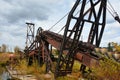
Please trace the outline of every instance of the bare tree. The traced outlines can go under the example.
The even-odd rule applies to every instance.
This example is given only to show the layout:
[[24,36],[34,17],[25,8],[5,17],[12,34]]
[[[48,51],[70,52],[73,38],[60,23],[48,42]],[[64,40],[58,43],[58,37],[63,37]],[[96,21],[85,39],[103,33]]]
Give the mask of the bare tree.
[[6,52],[7,50],[7,45],[6,44],[2,44],[1,49],[2,52]]
[[0,52],[2,52],[2,47],[0,45]]
[[15,45],[14,50],[15,53],[19,53],[20,49],[17,45],[16,47]]

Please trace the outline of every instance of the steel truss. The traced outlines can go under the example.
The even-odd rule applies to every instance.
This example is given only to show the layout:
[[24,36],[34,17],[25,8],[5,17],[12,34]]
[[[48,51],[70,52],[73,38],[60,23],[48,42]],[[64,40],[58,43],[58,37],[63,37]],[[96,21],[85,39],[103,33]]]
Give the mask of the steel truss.
[[[105,26],[106,20],[106,8],[107,0],[77,0],[70,12],[68,16],[67,22],[66,22],[64,34],[63,39],[59,53],[58,61],[56,71],[55,73],[56,77],[59,76],[63,76],[67,74],[67,73],[71,73],[72,72],[72,68],[74,63],[74,56],[77,52],[77,48],[78,49],[83,46],[81,46],[78,44],[80,40],[81,36],[81,33],[83,37],[86,34],[82,34],[84,28],[86,28],[86,25],[89,29],[90,27],[90,31],[86,31],[90,34],[88,36],[87,43],[89,43],[95,45],[97,47],[99,47],[101,41]],[[80,14],[76,16],[75,13],[77,9],[80,9],[78,13]],[[67,50],[68,53],[65,56],[63,53],[64,50]],[[82,69],[85,69],[85,65],[82,65]],[[68,42],[69,42],[70,39],[72,41],[70,45]],[[88,52],[84,50],[83,50],[80,52]],[[68,45],[66,49],[66,45],[68,44],[69,44],[69,47]],[[71,24],[73,24],[72,21],[74,21],[74,25]],[[78,8],[79,7],[81,8]]]

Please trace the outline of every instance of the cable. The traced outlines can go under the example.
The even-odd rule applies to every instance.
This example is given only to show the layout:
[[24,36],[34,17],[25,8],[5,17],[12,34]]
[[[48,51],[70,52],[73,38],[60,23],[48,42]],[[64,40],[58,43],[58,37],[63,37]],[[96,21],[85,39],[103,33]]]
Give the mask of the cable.
[[[119,16],[111,4],[109,0],[108,0],[108,4],[109,4],[106,8],[110,14],[111,14],[114,19],[120,23],[120,19]],[[104,5],[103,4],[103,6],[104,6]]]
[[60,30],[60,31],[57,32],[60,33],[65,27],[64,25]]
[[[113,16],[114,19],[116,16],[118,16],[117,12],[115,10],[111,4],[110,1],[108,0],[108,3],[109,5],[108,4],[106,8],[110,14]],[[66,27],[64,26],[60,30],[58,33],[60,33]],[[80,10],[74,16],[76,16],[79,13]],[[88,0],[86,4],[89,2]],[[81,3],[83,2],[81,1]],[[115,13],[113,14],[113,13]],[[116,14],[114,15],[114,14]]]
[[55,26],[62,20],[69,14],[69,12],[66,14],[59,20],[52,26],[48,29],[49,31]]
[[[64,29],[66,25],[64,26],[60,29],[61,30],[57,32],[59,33]],[[80,11],[79,9],[74,16],[76,16]],[[87,3],[91,1],[89,1],[88,0],[86,4],[89,4]],[[82,1],[78,4],[80,4],[84,1]]]
[[108,11],[112,16],[114,19],[114,16],[112,12],[107,8]]
[[[113,11],[111,12],[113,17],[115,18],[115,17],[118,17],[118,15],[117,13],[111,4],[110,1],[108,0],[108,2],[111,8],[111,11]],[[109,12],[110,12],[110,11]],[[113,12],[113,13],[112,12]]]
[[108,3],[107,7],[110,11],[114,13],[114,11]]
[[111,7],[114,13],[115,12],[116,12],[112,5],[111,4],[109,0],[108,1],[108,2]]
[[[48,29],[49,31],[61,21],[68,15],[70,11],[66,14],[59,20],[52,26]],[[82,2],[81,0],[80,4]],[[64,27],[65,27],[65,26],[64,25]],[[63,30],[63,27],[62,28]],[[59,32],[60,32],[60,31],[59,30]]]
[[[106,6],[106,8],[109,13],[110,13],[113,18],[115,17],[113,13],[115,13],[115,11],[111,4],[110,3],[109,1],[109,5]],[[103,5],[104,6],[105,8],[105,5]],[[105,3],[104,2],[104,4],[105,4]]]

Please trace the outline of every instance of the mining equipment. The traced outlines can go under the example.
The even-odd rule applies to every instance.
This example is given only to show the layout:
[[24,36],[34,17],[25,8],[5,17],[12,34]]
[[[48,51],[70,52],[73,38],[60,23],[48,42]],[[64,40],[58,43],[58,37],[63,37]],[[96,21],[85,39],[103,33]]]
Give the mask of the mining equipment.
[[[64,34],[62,35],[53,32],[49,30],[44,30],[40,27],[38,28],[36,36],[34,37],[34,41],[25,49],[25,53],[28,58],[28,64],[31,65],[32,65],[33,61],[33,59],[37,59],[40,65],[45,64],[46,64],[46,72],[48,72],[51,70],[53,61],[56,61],[57,64],[56,65],[55,71],[53,71],[55,75],[55,77],[64,76],[67,74],[72,72],[72,68],[74,64],[74,61],[77,60],[82,64],[80,69],[83,73],[86,67],[86,66],[90,68],[90,67],[99,65],[99,60],[102,58],[97,55],[94,54],[95,48],[99,48],[100,43],[102,38],[106,23],[106,14],[107,8],[110,13],[111,13],[115,20],[119,22],[120,24],[120,19],[117,13],[115,12],[110,12],[110,11],[107,6],[108,2],[109,4],[108,0],[76,0],[75,4],[74,5],[68,15],[67,20],[65,26],[61,29],[64,29]],[[53,47],[57,49],[59,53],[57,60],[54,56],[53,57],[52,50]],[[87,41],[80,40],[80,38],[88,33]],[[86,27],[89,28],[86,34],[82,34],[84,30]],[[77,9],[78,11],[76,15],[76,13]]]

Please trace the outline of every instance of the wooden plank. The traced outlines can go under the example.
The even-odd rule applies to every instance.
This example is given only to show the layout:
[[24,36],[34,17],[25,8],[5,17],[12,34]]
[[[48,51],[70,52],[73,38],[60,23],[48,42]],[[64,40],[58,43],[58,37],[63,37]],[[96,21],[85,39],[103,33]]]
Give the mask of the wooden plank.
[[22,71],[20,71],[12,69],[8,66],[6,66],[6,68],[11,77],[16,78],[22,80],[37,80],[37,78],[33,75],[26,75],[22,74]]

